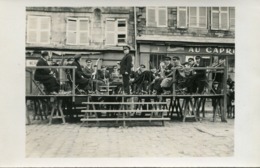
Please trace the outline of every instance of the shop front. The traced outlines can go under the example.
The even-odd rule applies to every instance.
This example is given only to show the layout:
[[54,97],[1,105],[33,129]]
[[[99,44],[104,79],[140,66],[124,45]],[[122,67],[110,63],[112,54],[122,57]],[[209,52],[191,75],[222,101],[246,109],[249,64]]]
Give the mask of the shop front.
[[189,58],[193,58],[198,55],[200,55],[203,59],[205,65],[208,66],[212,66],[212,64],[218,62],[219,58],[224,56],[228,61],[227,60],[228,66],[228,74],[232,80],[234,80],[235,56],[235,49],[234,45],[216,44],[217,45],[211,44],[203,44],[185,43],[181,44],[173,43],[159,43],[153,42],[155,43],[145,44],[140,44],[139,47],[140,47],[139,54],[139,63],[145,65],[150,68],[154,67],[158,69],[161,61],[163,61],[164,57],[168,56],[171,57],[175,55],[179,56],[180,58],[180,62],[182,63],[187,62]]

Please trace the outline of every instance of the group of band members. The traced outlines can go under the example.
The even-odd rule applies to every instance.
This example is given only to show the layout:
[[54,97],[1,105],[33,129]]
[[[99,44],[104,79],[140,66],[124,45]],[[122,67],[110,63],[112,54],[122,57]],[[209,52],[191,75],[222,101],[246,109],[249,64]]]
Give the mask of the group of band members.
[[[180,57],[176,56],[170,57],[166,56],[160,64],[159,68],[150,67],[150,70],[146,70],[146,66],[142,64],[134,71],[133,70],[132,57],[129,46],[123,46],[124,56],[120,62],[113,66],[112,72],[108,71],[106,66],[102,64],[101,69],[98,69],[97,64],[93,65],[93,61],[87,58],[85,67],[80,65],[81,56],[80,53],[67,59],[65,65],[70,66],[76,66],[75,75],[75,83],[79,89],[88,94],[100,92],[102,86],[107,84],[117,86],[116,93],[120,90],[125,94],[143,94],[147,93],[152,94],[171,94],[173,83],[175,83],[176,91],[182,90],[189,94],[196,93],[200,94],[204,91],[206,83],[206,69],[201,70],[197,69],[191,69],[194,67],[206,67],[201,56],[197,56],[195,58],[189,58],[188,62],[180,63]],[[58,78],[55,78],[54,72],[49,69],[37,69],[35,73],[35,80],[40,81],[45,87],[45,91],[50,94],[56,94],[59,92],[60,86]],[[223,79],[223,73],[217,73],[213,73],[212,79],[214,80],[213,89],[214,93],[218,93]],[[42,52],[41,56],[37,63],[37,66],[48,66],[48,62],[49,56],[48,52]],[[213,67],[223,67],[225,62],[225,57],[220,57],[218,61],[212,64]],[[72,81],[72,69],[67,69],[66,71]],[[217,83],[218,87],[216,89],[215,87]],[[222,70],[215,70],[221,72]],[[175,77],[173,80],[173,74]]]

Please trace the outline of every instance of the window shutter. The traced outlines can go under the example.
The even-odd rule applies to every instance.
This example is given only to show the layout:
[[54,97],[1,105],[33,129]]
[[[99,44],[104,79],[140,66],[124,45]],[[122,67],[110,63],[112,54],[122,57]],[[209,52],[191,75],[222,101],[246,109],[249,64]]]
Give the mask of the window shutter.
[[178,19],[177,24],[178,22],[177,26],[178,24],[178,28],[186,28],[187,26],[187,7],[178,7]]
[[221,7],[220,10],[221,8],[220,13],[220,22],[221,20],[220,24],[220,28],[223,30],[227,30],[229,28],[228,25],[229,27],[228,20],[228,7]]
[[189,10],[190,8],[189,13],[189,26],[192,27],[197,27],[197,7],[190,7]]
[[235,29],[235,8],[234,7],[230,7],[230,29]]
[[207,26],[207,8],[205,7],[199,7],[199,27],[206,28]]
[[37,41],[37,33],[38,21],[37,17],[34,17],[28,16],[27,29],[27,42],[30,43],[36,43]]
[[39,18],[40,22],[40,33],[39,37],[40,39],[40,43],[49,43],[50,41],[50,17],[41,17],[43,18]]
[[147,26],[155,27],[157,25],[156,22],[156,8],[154,7],[147,7]]
[[126,20],[119,19],[118,21],[117,19],[117,43],[125,43],[123,44],[127,43],[127,24]]
[[116,26],[115,22],[116,23],[114,19],[107,19],[106,22],[106,39],[105,41],[106,45],[115,45],[116,43]]
[[212,7],[211,10],[211,29],[214,30],[218,30],[219,28],[220,19],[219,16],[219,7]]
[[76,44],[76,37],[77,33],[76,35],[77,25],[77,20],[75,19],[68,19],[67,22],[67,44]]
[[79,44],[88,44],[88,39],[89,25],[89,21],[86,19],[80,19],[79,22],[79,34],[78,32],[79,38],[78,36],[79,40]]
[[167,25],[167,8],[165,7],[159,7],[158,10],[158,27],[166,27]]

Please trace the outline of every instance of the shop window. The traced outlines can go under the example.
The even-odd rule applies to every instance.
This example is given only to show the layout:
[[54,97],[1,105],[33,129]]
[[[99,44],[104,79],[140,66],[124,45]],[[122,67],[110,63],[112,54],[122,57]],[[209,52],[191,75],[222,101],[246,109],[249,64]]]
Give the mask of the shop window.
[[150,68],[153,67],[157,69],[161,68],[160,67],[160,62],[162,62],[166,56],[165,54],[150,54]]
[[212,7],[211,10],[211,29],[214,30],[228,30],[229,28],[229,12],[228,7]]
[[27,25],[27,43],[34,43],[49,44],[50,42],[50,32],[51,22],[51,18],[47,16],[28,16]]
[[66,36],[67,38],[66,43],[72,45],[87,45],[89,42],[89,22],[88,18],[68,18],[67,21],[67,32]]
[[230,9],[229,12],[230,16],[229,14],[230,24],[230,29],[234,30],[235,28],[235,8],[233,7],[228,8]]
[[165,7],[147,7],[146,16],[147,20],[146,21],[146,26],[151,27],[167,27],[167,8]]
[[117,19],[108,18],[110,19],[106,19],[106,23],[105,30],[106,34],[105,35],[106,41],[105,39],[105,44],[108,45],[126,44],[127,42],[127,23],[126,19]]
[[189,27],[191,27],[206,28],[207,26],[207,8],[205,7],[190,7],[189,10]]
[[180,28],[187,28],[187,7],[178,7],[177,10],[177,27]]

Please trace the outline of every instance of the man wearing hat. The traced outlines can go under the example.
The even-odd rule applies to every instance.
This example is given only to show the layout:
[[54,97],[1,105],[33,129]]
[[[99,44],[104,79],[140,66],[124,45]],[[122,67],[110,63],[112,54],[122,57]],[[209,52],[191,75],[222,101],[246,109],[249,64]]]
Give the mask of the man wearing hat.
[[165,77],[162,81],[160,85],[162,88],[164,92],[164,94],[170,94],[170,90],[169,89],[172,84],[173,80],[172,76],[172,72],[173,64],[171,64],[171,58],[167,56],[167,57],[164,58],[165,67],[164,72]]
[[97,79],[101,81],[103,81],[103,83],[108,83],[110,80],[110,76],[109,71],[108,71],[106,66],[104,65],[102,65],[100,70],[97,71]]
[[130,46],[126,45],[128,46],[124,46],[123,49],[124,53],[124,57],[122,59],[120,63],[120,74],[122,74],[123,80],[123,85],[124,93],[126,94],[130,94],[129,82],[130,78],[131,68],[133,67],[132,62],[132,55],[128,54],[130,53]]
[[[54,76],[53,72],[49,69],[47,68],[39,69],[41,68],[37,69],[36,70],[34,75],[34,79],[37,81],[41,82],[44,86],[48,95],[48,93],[53,94],[57,94],[59,92],[60,86],[55,77]],[[41,56],[36,65],[37,66],[49,66],[47,60],[48,62],[49,56],[48,52],[44,51],[45,52],[42,52]]]
[[91,85],[92,83],[90,77],[91,79],[91,75],[88,75],[84,74],[80,64],[81,55],[79,54],[77,54],[76,56],[75,54],[74,61],[71,65],[71,66],[75,66],[77,67],[75,71],[75,81],[76,85],[79,85],[79,88],[90,93],[91,91],[92,86]]

